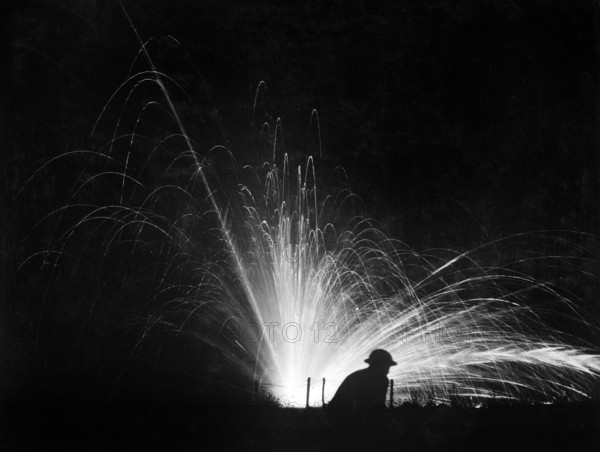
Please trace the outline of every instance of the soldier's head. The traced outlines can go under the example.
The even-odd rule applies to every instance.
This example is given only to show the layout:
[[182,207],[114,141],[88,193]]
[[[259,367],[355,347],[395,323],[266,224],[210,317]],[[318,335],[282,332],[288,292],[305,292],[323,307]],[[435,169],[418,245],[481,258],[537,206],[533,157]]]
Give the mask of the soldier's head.
[[371,352],[368,359],[364,361],[369,364],[369,368],[370,368],[379,372],[387,375],[391,366],[398,365],[393,359],[390,353],[385,350],[381,349],[376,349]]

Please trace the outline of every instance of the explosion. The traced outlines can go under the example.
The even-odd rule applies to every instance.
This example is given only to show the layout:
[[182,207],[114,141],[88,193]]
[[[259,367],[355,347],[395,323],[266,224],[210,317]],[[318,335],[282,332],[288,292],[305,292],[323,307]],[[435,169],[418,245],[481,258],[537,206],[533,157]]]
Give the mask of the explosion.
[[[321,404],[321,381],[325,377],[324,398],[326,403],[346,375],[360,367],[373,348],[387,349],[398,363],[388,377],[395,379],[396,400],[449,402],[455,397],[475,399],[494,398],[551,400],[587,397],[600,373],[600,356],[590,344],[551,329],[530,300],[568,307],[584,326],[589,327],[574,301],[558,287],[529,274],[528,269],[555,260],[569,260],[569,255],[541,256],[516,251],[514,259],[494,265],[488,263],[498,248],[514,250],[542,237],[573,249],[584,234],[523,234],[500,240],[467,252],[418,253],[380,231],[374,222],[353,211],[356,198],[348,189],[325,197],[318,191],[313,159],[308,157],[305,167],[293,167],[286,154],[264,164],[261,169],[239,168],[227,149],[218,145],[201,156],[184,127],[169,91],[179,86],[154,67],[145,43],[141,48],[151,68],[132,74],[109,101],[104,113],[124,91],[126,96],[111,140],[99,151],[72,151],[54,159],[88,159],[65,204],[47,216],[44,221],[54,220],[54,233],[48,249],[41,253],[46,260],[68,258],[75,235],[84,234],[102,259],[124,250],[152,269],[156,297],[163,301],[161,311],[144,317],[147,335],[160,326],[189,334],[217,349],[234,367],[261,390],[290,405],[304,405],[307,377],[312,377],[311,405]],[[148,138],[139,131],[145,113],[159,105],[165,108],[178,129],[146,148],[142,143]],[[152,83],[159,96],[143,105],[131,130],[123,132],[126,107],[139,88]],[[86,194],[103,181],[117,194],[111,203],[95,204]],[[182,150],[161,170],[161,153],[168,147]],[[216,327],[219,338],[201,334],[202,328]],[[572,259],[593,259],[585,249]],[[216,163],[220,158],[228,163],[227,172]]]

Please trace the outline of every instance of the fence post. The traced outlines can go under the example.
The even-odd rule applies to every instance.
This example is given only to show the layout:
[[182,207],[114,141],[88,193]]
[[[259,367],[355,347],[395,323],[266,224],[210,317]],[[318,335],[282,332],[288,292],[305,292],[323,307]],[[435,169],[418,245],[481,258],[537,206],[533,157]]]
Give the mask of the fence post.
[[325,406],[324,395],[326,379],[324,377],[322,380],[322,406]]
[[307,379],[307,387],[306,404],[306,408],[308,408],[309,407],[309,403],[310,387],[311,378],[309,376]]
[[393,408],[394,406],[394,381],[392,378],[390,381],[390,397],[389,395],[390,408]]

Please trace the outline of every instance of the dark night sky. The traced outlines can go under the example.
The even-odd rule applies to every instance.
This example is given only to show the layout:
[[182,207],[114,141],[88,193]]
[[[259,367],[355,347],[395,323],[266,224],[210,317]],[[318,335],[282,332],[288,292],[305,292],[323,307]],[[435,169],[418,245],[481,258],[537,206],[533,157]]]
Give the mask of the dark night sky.
[[[241,162],[255,164],[270,158],[270,143],[259,142],[260,124],[282,118],[283,140],[277,153],[288,152],[295,163],[320,152],[311,110],[318,109],[323,155],[317,162],[324,191],[335,189],[334,168],[344,166],[353,190],[363,198],[366,214],[378,220],[385,231],[418,250],[435,247],[466,249],[515,233],[549,229],[596,233],[598,226],[599,161],[599,9],[594,1],[448,1],[444,0],[308,1],[301,2],[224,0],[123,1],[142,39],[156,37],[150,48],[158,68],[180,83],[190,95],[173,97],[187,129],[201,150],[224,143]],[[42,307],[35,269],[27,267],[14,277],[18,265],[48,240],[44,232],[27,232],[71,187],[60,171],[70,171],[68,165],[42,174],[16,197],[26,181],[46,159],[73,149],[96,149],[108,141],[119,112],[110,109],[93,138],[89,134],[106,101],[124,80],[140,46],[118,3],[110,0],[54,1],[3,1],[1,92],[2,194],[2,342],[11,349],[2,367],[12,392],[41,375],[80,375],[81,388],[88,388],[89,371],[101,360],[112,385],[114,381],[106,350],[64,352],[64,347],[78,337],[89,312],[75,302],[68,310],[72,322],[61,335],[39,325],[40,309],[52,318],[53,303]],[[165,118],[150,116],[146,127],[165,131]],[[253,117],[254,94],[261,80],[265,83]],[[41,350],[37,344],[48,334],[48,350]],[[181,47],[165,38],[175,36]]]

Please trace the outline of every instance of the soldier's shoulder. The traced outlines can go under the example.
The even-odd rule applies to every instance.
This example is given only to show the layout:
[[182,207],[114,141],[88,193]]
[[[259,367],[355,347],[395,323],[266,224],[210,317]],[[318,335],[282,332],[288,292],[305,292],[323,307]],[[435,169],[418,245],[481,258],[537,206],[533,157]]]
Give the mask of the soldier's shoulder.
[[361,378],[368,375],[368,369],[360,369],[350,374],[347,378],[351,378],[353,379],[357,378]]

